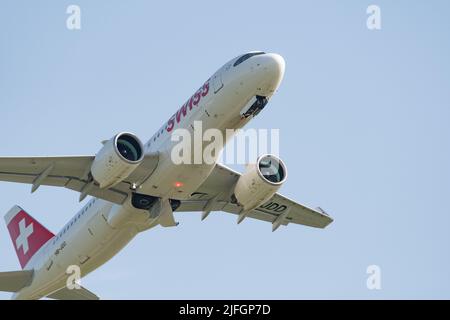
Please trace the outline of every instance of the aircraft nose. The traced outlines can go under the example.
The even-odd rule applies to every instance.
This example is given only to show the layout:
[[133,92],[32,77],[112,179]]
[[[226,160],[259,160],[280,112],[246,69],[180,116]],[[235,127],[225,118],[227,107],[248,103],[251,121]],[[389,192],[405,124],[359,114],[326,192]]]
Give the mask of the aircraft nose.
[[275,53],[269,53],[264,56],[265,64],[265,68],[270,75],[275,79],[279,79],[280,81],[284,74],[285,68],[285,62],[284,58],[280,55]]
[[261,64],[263,67],[263,74],[262,78],[264,79],[261,85],[261,89],[262,95],[271,96],[279,87],[284,75],[285,69],[285,61],[281,55],[273,53],[268,53],[261,57]]

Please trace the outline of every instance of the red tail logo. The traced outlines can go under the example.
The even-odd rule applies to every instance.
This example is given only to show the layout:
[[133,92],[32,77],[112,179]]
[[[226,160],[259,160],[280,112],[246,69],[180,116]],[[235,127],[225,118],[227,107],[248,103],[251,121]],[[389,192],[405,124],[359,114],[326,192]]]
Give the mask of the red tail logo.
[[54,234],[48,230],[21,208],[18,206],[14,206],[5,216],[5,220],[14,246],[22,268],[23,269],[29,261],[40,248],[52,238],[54,237]]

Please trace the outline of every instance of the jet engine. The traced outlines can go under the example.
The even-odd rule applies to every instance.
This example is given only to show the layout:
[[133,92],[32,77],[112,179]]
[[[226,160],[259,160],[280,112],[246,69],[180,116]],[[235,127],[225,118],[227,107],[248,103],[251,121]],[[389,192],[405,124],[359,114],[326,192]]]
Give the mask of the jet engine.
[[120,133],[105,142],[102,148],[96,155],[91,167],[91,173],[94,180],[99,184],[100,188],[110,188],[127,178],[140,164],[144,158],[144,148],[142,142],[133,134],[125,132],[124,133]]
[[234,196],[237,202],[244,207],[244,211],[251,210],[263,204],[273,196],[285,181],[287,177],[287,170],[285,165],[282,160],[272,155],[263,155],[258,158],[255,164],[248,165],[245,173],[241,175],[236,184],[234,190]]

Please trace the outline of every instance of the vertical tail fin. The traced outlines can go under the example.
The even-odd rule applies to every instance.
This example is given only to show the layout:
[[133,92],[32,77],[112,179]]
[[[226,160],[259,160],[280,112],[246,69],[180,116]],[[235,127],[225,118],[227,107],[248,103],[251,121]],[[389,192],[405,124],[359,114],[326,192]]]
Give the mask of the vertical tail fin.
[[38,250],[55,235],[47,229],[20,207],[16,205],[8,211],[4,218],[20,263],[22,268],[23,269]]

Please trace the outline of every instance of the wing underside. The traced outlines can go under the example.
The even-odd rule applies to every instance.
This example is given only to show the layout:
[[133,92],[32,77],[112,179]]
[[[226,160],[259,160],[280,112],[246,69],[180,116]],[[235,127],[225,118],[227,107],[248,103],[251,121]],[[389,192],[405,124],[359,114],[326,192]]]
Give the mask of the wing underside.
[[[192,196],[190,200],[182,201],[180,206],[177,211],[216,211],[222,211],[239,215],[242,211],[242,207],[232,201],[231,196],[235,185],[241,174],[218,163],[208,178]],[[256,219],[272,223],[275,229],[280,225],[287,225],[290,223],[299,224],[319,228],[324,228],[334,220],[321,208],[313,209],[298,203],[278,193],[276,193],[272,198],[262,205],[248,213],[247,217]]]
[[[90,184],[89,174],[94,156],[37,157],[16,157],[0,158],[0,181],[5,181],[32,184],[32,192],[42,185],[62,187],[109,201],[118,204],[123,204],[133,191],[131,187],[134,184],[142,184],[156,168],[158,163],[158,154],[146,156],[142,164],[124,181],[109,189],[102,189],[96,184]],[[241,174],[222,165],[217,164],[209,177],[191,196],[189,200],[182,200],[177,212],[183,212],[202,211],[207,213],[204,217],[212,211],[222,211],[239,215],[243,208],[231,200],[234,187]],[[259,207],[247,213],[246,217],[252,218],[272,223],[274,229],[281,225],[286,225],[290,223],[299,224],[319,228],[323,228],[330,224],[333,220],[328,214],[321,209],[313,209],[298,203],[278,193],[268,201]]]
[[157,165],[158,161],[158,155],[147,155],[143,162],[128,178],[112,188],[106,189],[102,189],[96,184],[89,185],[89,177],[90,169],[95,156],[73,156],[51,157],[16,157],[0,158],[0,181],[4,181],[31,184],[33,192],[41,185],[62,187],[99,198],[118,204],[123,204],[131,192],[131,187],[133,183],[139,183],[146,179],[153,171]]

